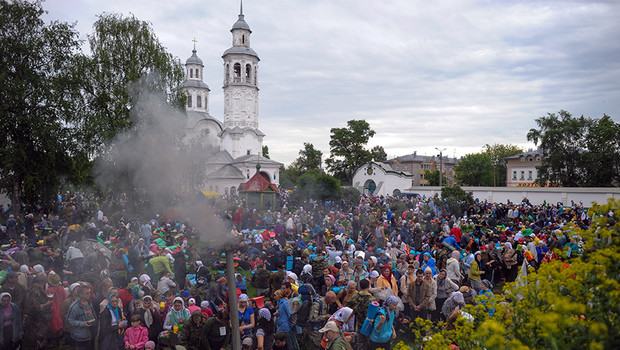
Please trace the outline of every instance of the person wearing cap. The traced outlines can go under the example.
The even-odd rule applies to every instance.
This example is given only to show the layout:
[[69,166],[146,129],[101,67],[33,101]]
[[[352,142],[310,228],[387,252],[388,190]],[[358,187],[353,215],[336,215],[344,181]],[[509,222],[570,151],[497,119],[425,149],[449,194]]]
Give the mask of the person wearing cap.
[[324,327],[319,330],[319,333],[324,334],[328,341],[325,350],[347,350],[348,348],[346,341],[342,338],[340,330],[338,326],[335,321],[328,321]]
[[[61,312],[61,318],[63,321],[65,320],[70,306],[74,301],[79,299],[78,294],[80,283],[76,282],[69,286],[69,295],[64,301],[62,305]],[[70,329],[68,323],[64,322],[63,326],[65,342],[66,345],[72,345],[72,342],[70,334]]]
[[381,308],[379,309],[375,318],[374,325],[370,335],[370,344],[369,349],[373,350],[378,349],[383,349],[387,350],[391,349],[391,343],[396,337],[396,333],[393,324],[397,314],[396,313],[400,299],[396,296],[391,296],[386,299]]
[[33,285],[28,289],[24,305],[24,315],[27,315],[24,329],[26,336],[24,347],[34,349],[45,349],[50,335],[50,324],[52,317],[51,308],[53,301],[47,297],[44,287],[47,282],[47,276],[43,273],[36,276]]
[[202,330],[207,319],[203,316],[200,310],[194,310],[191,314],[191,318],[182,328],[179,338],[179,345],[184,346],[188,350],[199,350]]
[[26,289],[18,281],[18,274],[12,271],[8,272],[0,288],[0,293],[6,292],[11,294],[13,304],[14,302],[22,311],[24,308],[24,300],[26,296]]
[[51,295],[53,296],[53,303],[51,306],[52,317],[50,325],[51,338],[59,338],[62,336],[61,331],[63,327],[62,308],[63,303],[66,299],[66,293],[60,282],[60,276],[55,273],[51,272],[48,276],[48,286],[46,290],[46,293],[48,297]]

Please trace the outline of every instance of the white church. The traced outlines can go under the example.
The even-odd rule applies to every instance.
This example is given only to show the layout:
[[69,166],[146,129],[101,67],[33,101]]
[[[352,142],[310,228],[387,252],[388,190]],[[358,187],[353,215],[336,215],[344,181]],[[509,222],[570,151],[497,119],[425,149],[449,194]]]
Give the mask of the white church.
[[186,80],[181,87],[187,96],[187,110],[186,140],[196,140],[219,149],[207,162],[207,181],[204,191],[215,191],[221,194],[231,194],[236,192],[240,184],[250,179],[257,171],[257,164],[260,164],[260,174],[274,184],[279,185],[279,168],[283,164],[266,158],[261,155],[265,134],[259,130],[259,111],[258,107],[259,93],[257,73],[259,58],[257,54],[250,46],[250,28],[244,19],[242,4],[237,20],[232,27],[232,46],[223,53],[222,58],[224,62],[224,114],[222,122],[209,114],[209,87],[203,80],[203,61],[197,56],[195,46],[191,56],[186,61]]

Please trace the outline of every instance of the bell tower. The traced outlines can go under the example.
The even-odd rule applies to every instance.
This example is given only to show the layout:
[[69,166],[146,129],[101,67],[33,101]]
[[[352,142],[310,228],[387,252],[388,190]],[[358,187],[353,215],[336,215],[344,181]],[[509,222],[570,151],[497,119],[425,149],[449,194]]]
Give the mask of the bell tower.
[[224,79],[223,83],[224,97],[224,128],[245,128],[258,129],[258,89],[257,73],[259,58],[257,54],[250,46],[250,35],[252,32],[249,26],[244,19],[242,2],[238,19],[231,28],[232,38],[232,47],[226,50],[222,56],[224,63]]

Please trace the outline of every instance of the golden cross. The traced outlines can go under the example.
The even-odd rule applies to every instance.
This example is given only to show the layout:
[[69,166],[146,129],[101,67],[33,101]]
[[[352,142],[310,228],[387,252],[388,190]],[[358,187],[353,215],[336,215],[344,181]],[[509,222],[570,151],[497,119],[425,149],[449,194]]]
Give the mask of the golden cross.
[[194,38],[193,40],[192,40],[194,44],[194,51],[196,48],[196,43],[197,41],[195,37]]

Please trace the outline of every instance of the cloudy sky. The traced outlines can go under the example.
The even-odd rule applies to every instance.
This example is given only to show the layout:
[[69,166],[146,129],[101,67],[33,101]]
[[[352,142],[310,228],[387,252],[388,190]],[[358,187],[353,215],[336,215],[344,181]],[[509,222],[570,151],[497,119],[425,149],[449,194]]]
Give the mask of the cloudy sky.
[[[267,136],[263,143],[269,146],[272,158],[287,164],[296,158],[305,141],[312,143],[328,157],[330,128],[345,126],[349,119],[366,119],[377,133],[368,146],[382,145],[390,157],[414,153],[431,155],[437,153],[435,147],[447,149],[446,154],[457,157],[480,150],[484,144],[513,143],[529,149],[526,134],[538,117],[564,109],[573,114],[599,118],[605,113],[620,122],[620,2],[613,0],[504,1],[448,0],[429,1],[415,0],[374,1],[362,0],[244,0],[245,19],[253,31],[251,45],[259,53],[260,128]],[[239,0],[47,0],[43,5],[48,12],[47,18],[77,23],[77,29],[86,41],[97,15],[103,12],[132,13],[139,19],[151,22],[155,32],[165,47],[183,62],[191,55],[192,39],[196,37],[198,54],[205,63],[205,81],[211,88],[210,114],[221,120],[223,115],[222,64],[221,54],[232,45],[231,28],[239,12]]]

